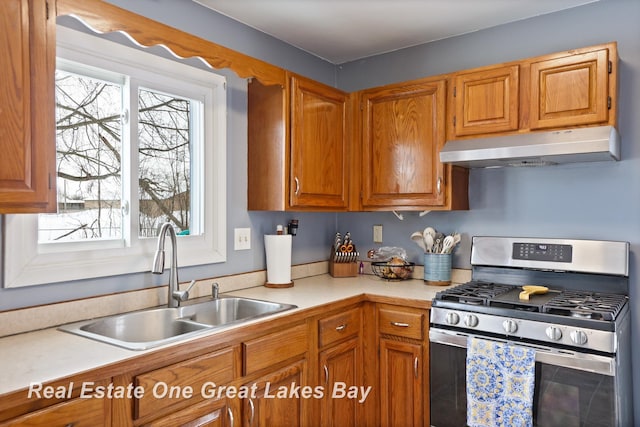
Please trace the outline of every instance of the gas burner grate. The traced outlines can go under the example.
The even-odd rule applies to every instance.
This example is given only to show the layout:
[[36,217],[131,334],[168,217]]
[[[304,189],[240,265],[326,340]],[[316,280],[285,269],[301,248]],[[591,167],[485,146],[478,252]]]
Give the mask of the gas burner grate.
[[435,298],[436,300],[451,301],[472,305],[487,305],[490,300],[513,289],[513,286],[509,285],[487,282],[472,281],[437,293]]
[[626,296],[622,295],[580,291],[566,290],[546,303],[543,308],[543,312],[552,314],[601,320],[610,321],[614,320],[625,304],[627,300]]

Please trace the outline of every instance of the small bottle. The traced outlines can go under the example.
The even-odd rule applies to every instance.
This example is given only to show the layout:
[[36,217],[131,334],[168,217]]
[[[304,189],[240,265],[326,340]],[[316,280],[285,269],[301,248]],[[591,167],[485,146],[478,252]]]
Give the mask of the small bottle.
[[277,225],[276,232],[277,235],[283,235],[283,226],[281,225]]
[[364,274],[364,265],[362,261],[361,261],[359,265],[359,273],[360,275]]

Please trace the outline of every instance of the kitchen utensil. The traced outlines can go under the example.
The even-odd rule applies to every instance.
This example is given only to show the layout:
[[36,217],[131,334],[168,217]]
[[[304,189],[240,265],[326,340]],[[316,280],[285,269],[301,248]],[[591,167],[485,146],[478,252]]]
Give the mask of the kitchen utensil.
[[427,251],[424,239],[422,233],[418,231],[419,232],[414,232],[411,236],[411,240],[412,240],[425,252]]
[[544,286],[532,285],[526,285],[522,286],[523,291],[520,292],[519,297],[520,300],[527,300],[527,302],[530,298],[530,295],[539,294],[545,294],[548,292],[548,288]]
[[454,240],[453,236],[450,235],[445,237],[442,244],[442,248],[440,252],[440,253],[444,254],[448,254],[449,253],[453,250],[454,246]]
[[425,231],[423,234],[423,238],[426,252],[431,253],[433,249],[434,241],[433,236]]

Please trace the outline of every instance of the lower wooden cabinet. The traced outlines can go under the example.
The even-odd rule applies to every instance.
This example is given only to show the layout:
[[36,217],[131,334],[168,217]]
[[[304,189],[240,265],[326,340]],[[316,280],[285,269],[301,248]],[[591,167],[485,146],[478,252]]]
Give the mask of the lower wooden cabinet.
[[300,360],[291,364],[267,374],[245,385],[249,387],[257,387],[256,397],[242,400],[242,425],[247,427],[270,426],[286,426],[291,427],[313,425],[308,419],[306,408],[306,402],[308,398],[303,397],[303,387],[308,386],[306,360]]
[[151,422],[145,425],[151,427],[233,427],[238,426],[237,422],[239,415],[238,411],[233,408],[233,402],[226,399],[212,401],[204,401],[180,411]]
[[4,423],[0,423],[2,427],[22,427],[26,426],[35,427],[65,426],[82,427],[90,427],[111,426],[110,405],[109,399],[91,398],[76,398],[53,406],[24,415]]
[[[66,401],[50,400],[31,401],[19,391],[0,404],[0,426],[115,426],[122,427],[223,426],[227,427],[316,426],[429,426],[428,310],[367,301],[348,305],[343,304],[329,305],[307,317],[282,317],[265,332],[253,325],[221,333],[210,341],[192,342],[132,358],[116,370],[109,366],[71,379],[76,387]],[[102,378],[96,385],[125,389],[129,387],[140,388],[145,393],[113,398],[81,398],[79,389],[82,382]],[[237,390],[231,394],[219,391],[224,388]]]
[[429,407],[428,310],[382,304],[378,304],[379,381],[380,387],[380,426],[430,426]]
[[316,382],[323,392],[322,397],[315,405],[318,412],[314,417],[319,420],[318,426],[365,426],[363,414],[364,407],[357,397],[352,399],[353,387],[360,389],[364,386],[363,365],[363,308],[361,304],[352,308],[323,315],[317,322],[318,349],[317,354],[317,377]]

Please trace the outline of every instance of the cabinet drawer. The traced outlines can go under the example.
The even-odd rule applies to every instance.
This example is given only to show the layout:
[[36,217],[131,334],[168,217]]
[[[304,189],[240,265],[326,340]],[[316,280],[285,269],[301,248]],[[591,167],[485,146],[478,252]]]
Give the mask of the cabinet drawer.
[[302,324],[282,331],[274,333],[243,343],[244,349],[244,375],[249,375],[262,369],[276,364],[288,359],[305,353],[308,347],[307,330],[306,324]]
[[356,308],[319,320],[318,324],[319,342],[319,346],[322,347],[343,339],[359,334],[361,325],[361,319],[362,317],[360,308]]
[[56,426],[93,427],[110,425],[110,421],[109,400],[105,398],[78,398],[43,409],[20,417],[5,423],[0,423],[2,427],[24,426],[43,427]]
[[[236,370],[235,353],[233,348],[228,348],[223,350],[192,359],[140,375],[135,378],[135,383],[145,391],[143,397],[135,401],[135,418],[141,418],[150,415],[170,406],[175,409],[198,402],[203,399],[201,392],[204,383],[212,382],[218,385],[228,383],[234,379]],[[192,390],[191,398],[184,394],[177,396],[170,396],[168,392],[172,389],[181,391]]]
[[378,329],[380,334],[392,335],[419,340],[423,340],[423,324],[426,314],[423,310],[397,307],[381,307],[378,311]]

